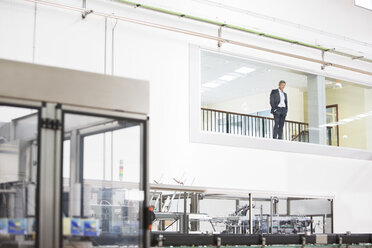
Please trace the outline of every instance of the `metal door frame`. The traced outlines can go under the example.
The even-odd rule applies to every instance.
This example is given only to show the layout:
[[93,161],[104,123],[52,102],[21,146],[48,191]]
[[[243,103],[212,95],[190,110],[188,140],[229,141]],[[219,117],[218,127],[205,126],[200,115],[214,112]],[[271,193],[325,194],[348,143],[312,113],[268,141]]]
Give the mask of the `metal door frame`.
[[[142,211],[140,211],[140,226],[142,233],[142,239],[139,244],[146,248],[150,246],[150,230],[148,227],[149,222],[147,213],[149,189],[149,171],[148,167],[149,161],[148,151],[149,143],[149,138],[148,134],[149,128],[149,117],[142,114],[104,110],[91,108],[79,107],[63,104],[61,107],[61,121],[60,144],[60,151],[61,153],[59,165],[60,164],[59,172],[60,170],[60,190],[59,195],[62,196],[63,192],[62,175],[63,177],[63,155],[64,125],[65,123],[64,118],[66,114],[75,114],[88,116],[118,119],[138,122],[140,126],[140,137],[141,141],[140,146],[140,175],[139,190],[143,191],[144,199],[142,205]],[[62,230],[62,200],[60,200],[59,205],[60,209],[59,222],[59,231]],[[62,231],[59,232],[60,247],[62,247],[63,236]]]
[[40,229],[41,217],[42,215],[40,209],[40,203],[42,199],[40,192],[41,172],[41,156],[42,134],[41,136],[42,131],[41,122],[43,109],[44,107],[42,102],[34,101],[21,100],[12,98],[2,97],[0,95],[0,106],[13,107],[21,108],[34,109],[38,111],[37,114],[37,160],[36,192],[35,199],[35,212],[36,228],[35,232],[36,234],[35,243],[35,247],[41,247],[40,242],[40,233],[41,227]]

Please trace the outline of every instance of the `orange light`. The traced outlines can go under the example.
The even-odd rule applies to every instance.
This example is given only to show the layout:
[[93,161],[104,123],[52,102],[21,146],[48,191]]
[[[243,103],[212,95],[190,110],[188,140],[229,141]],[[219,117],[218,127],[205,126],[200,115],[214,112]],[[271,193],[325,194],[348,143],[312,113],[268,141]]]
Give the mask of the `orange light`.
[[153,207],[151,205],[148,209],[150,209],[148,210],[152,212],[153,211]]
[[152,225],[149,225],[148,227],[151,231],[152,229]]

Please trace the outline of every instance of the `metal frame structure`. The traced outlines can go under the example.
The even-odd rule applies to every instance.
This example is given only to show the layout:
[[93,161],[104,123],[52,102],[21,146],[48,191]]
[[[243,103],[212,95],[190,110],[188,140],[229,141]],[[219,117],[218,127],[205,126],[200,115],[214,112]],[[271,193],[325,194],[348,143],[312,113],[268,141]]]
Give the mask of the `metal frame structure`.
[[368,248],[372,245],[372,234],[335,234],[297,235],[296,234],[290,235],[270,234],[258,235],[207,235],[187,234],[165,233],[152,233],[151,245],[155,247],[178,246],[186,247],[184,246],[214,246],[218,247],[225,246],[229,247],[234,246],[257,246],[263,248],[266,246],[279,245],[289,246],[294,245],[304,248],[305,246],[320,247],[324,247],[328,245],[331,247],[336,247],[340,248],[343,246],[347,247],[352,246],[360,246]]
[[[272,216],[278,215],[277,206],[273,200],[276,199],[287,199],[287,216],[292,216],[292,213],[290,209],[290,201],[301,200],[322,199],[330,201],[330,213],[326,215],[318,213],[313,213],[305,215],[311,218],[318,216],[323,218],[323,233],[326,233],[325,228],[325,220],[327,217],[331,218],[330,229],[332,234],[334,227],[334,218],[333,214],[334,200],[334,196],[328,195],[297,195],[288,193],[278,192],[254,191],[249,190],[233,189],[211,188],[204,187],[186,186],[165,185],[157,184],[150,184],[150,193],[159,195],[155,202],[154,207],[158,209],[155,213],[156,218],[159,218],[159,225],[161,230],[164,231],[168,228],[164,226],[163,219],[173,219],[174,221],[171,225],[179,221],[178,225],[180,234],[189,234],[189,226],[193,229],[197,223],[192,223],[191,220],[195,214],[199,214],[200,204],[201,199],[211,199],[234,200],[236,201],[236,208],[238,211],[239,201],[248,201],[248,206],[254,206],[253,201],[270,201],[270,222],[268,227],[269,233],[273,234],[272,228],[273,224]],[[183,212],[164,212],[164,203],[166,198],[174,200],[183,200]],[[249,207],[248,213],[249,225],[249,234],[254,234],[253,229],[253,210]],[[163,192],[175,192],[168,195]],[[190,203],[189,212],[187,208],[188,202]],[[173,194],[173,198],[169,196]]]
[[[36,203],[36,247],[42,248],[57,247],[62,247],[62,152],[64,113],[81,113],[81,114],[134,120],[140,123],[142,132],[141,133],[140,189],[144,191],[143,209],[140,213],[143,226],[141,228],[143,238],[140,243],[144,247],[150,247],[150,232],[148,227],[149,217],[147,205],[148,191],[148,132],[149,88],[147,82],[139,80],[121,78],[91,73],[5,60],[0,59],[0,75],[2,79],[2,84],[0,88],[0,105],[39,109],[38,127],[39,131],[38,138],[38,165]],[[97,91],[102,97],[97,99]],[[106,89],[111,85],[111,91]]]
[[[324,53],[329,50],[320,49],[321,47],[317,48],[322,50],[322,59],[316,59],[304,56],[272,49],[267,48],[246,43],[234,40],[223,38],[219,36],[215,36],[184,29],[159,24],[125,17],[117,15],[110,13],[106,13],[98,11],[61,4],[56,3],[44,0],[24,0],[26,1],[44,5],[72,11],[78,12],[82,14],[83,18],[86,18],[89,14],[118,20],[154,28],[183,34],[202,38],[217,41],[219,46],[223,43],[231,44],[237,46],[249,48],[273,54],[281,55],[287,57],[293,58],[318,64],[320,64],[323,71],[327,66],[329,66],[349,71],[356,72],[362,74],[371,76],[372,72],[365,70],[340,64],[333,63],[324,60]],[[271,35],[266,35],[267,37],[284,41],[288,40],[283,38],[282,38]],[[243,28],[233,28],[242,32]],[[351,57],[357,59],[364,59],[357,56]],[[309,47],[315,48],[317,46],[307,45]],[[291,43],[299,44],[302,42],[292,42]],[[344,53],[337,52],[340,56],[342,53],[345,57]],[[211,24],[211,21],[207,22]],[[248,32],[248,30],[243,31]],[[198,19],[201,21],[201,18]],[[233,27],[231,24],[231,28]],[[303,45],[306,43],[302,43]]]
[[[140,155],[141,153],[140,170],[140,184],[139,190],[143,191],[144,195],[144,198],[142,206],[143,211],[140,212],[140,223],[142,223],[142,227],[143,233],[141,243],[145,247],[149,247],[150,234],[148,226],[149,222],[147,212],[148,192],[149,188],[148,183],[148,158],[147,153],[148,139],[147,132],[149,119],[145,117],[135,119],[133,118],[129,118],[125,113],[104,113],[104,111],[98,114],[86,112],[85,113],[83,108],[78,109],[63,105],[62,108],[62,120],[64,120],[65,114],[74,114],[88,116],[98,117],[137,122],[140,124],[141,136],[141,148]],[[80,202],[80,214],[84,217],[84,208],[83,203],[84,199],[83,172],[83,166],[76,166],[78,164],[83,165],[83,158],[82,153],[84,148],[83,145],[83,139],[87,136],[102,133],[101,129],[97,130],[91,130],[85,133],[69,137],[76,140],[72,143],[79,145],[71,150],[75,150],[75,153],[71,159],[76,161],[74,166],[72,172],[70,180],[81,183]],[[118,127],[112,127],[103,131],[110,131],[118,129]],[[64,132],[61,132],[61,148],[64,138]],[[60,186],[60,196],[63,192],[63,188],[61,183]],[[61,241],[63,239],[62,232],[59,232]],[[62,223],[62,215],[60,215],[59,223]],[[62,121],[62,130],[64,130],[64,122]],[[79,162],[77,162],[77,158],[81,158]],[[60,201],[61,205],[62,207],[62,201]]]

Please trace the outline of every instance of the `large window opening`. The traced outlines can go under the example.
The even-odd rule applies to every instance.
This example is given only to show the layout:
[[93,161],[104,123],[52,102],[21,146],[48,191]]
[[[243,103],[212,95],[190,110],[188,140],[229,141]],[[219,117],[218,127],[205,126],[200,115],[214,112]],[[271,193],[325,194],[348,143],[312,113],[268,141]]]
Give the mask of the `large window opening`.
[[[253,61],[239,57],[209,51],[200,50],[200,90],[201,94],[200,125],[201,131],[266,139],[280,139],[284,141],[309,143],[367,150],[372,150],[372,133],[367,127],[372,125],[372,87],[312,74]],[[282,84],[284,89],[279,89]]]

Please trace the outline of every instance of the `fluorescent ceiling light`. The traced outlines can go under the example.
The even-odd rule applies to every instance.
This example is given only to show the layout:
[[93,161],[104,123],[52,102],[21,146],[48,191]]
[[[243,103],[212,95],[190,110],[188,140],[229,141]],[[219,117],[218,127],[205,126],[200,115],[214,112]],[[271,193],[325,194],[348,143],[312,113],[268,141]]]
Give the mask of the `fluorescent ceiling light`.
[[347,123],[353,121],[353,118],[346,118],[340,121],[345,122]]
[[242,67],[236,70],[235,71],[235,72],[243,74],[247,74],[252,72],[256,70],[255,69],[247,67]]
[[369,116],[366,114],[360,114],[355,117],[359,118],[363,118]]
[[237,78],[237,76],[227,74],[227,75],[222,76],[218,79],[220,80],[227,81],[231,81]]
[[221,83],[211,82],[206,82],[208,83],[204,83],[203,86],[203,87],[212,88],[218,87],[220,84]]

